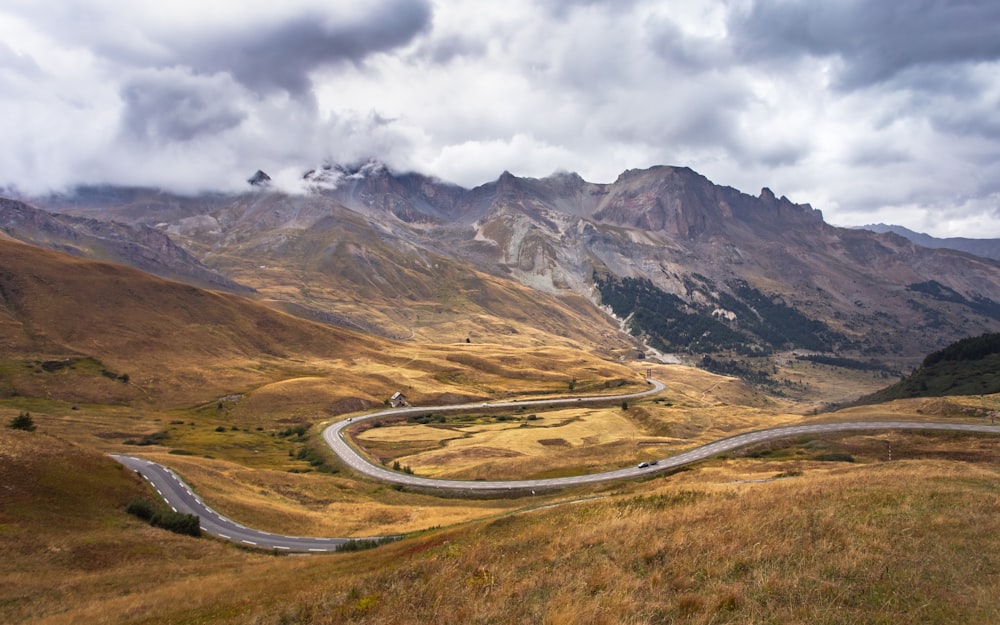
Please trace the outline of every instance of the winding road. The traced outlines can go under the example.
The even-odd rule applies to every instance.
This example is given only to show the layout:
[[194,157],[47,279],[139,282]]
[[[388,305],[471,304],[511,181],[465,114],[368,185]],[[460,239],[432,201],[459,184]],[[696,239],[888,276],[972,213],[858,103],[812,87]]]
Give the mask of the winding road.
[[[521,495],[552,491],[587,484],[642,477],[675,469],[727,451],[758,443],[799,436],[852,431],[908,430],[1000,434],[1000,426],[961,423],[894,421],[850,422],[793,425],[752,431],[718,440],[676,455],[642,465],[586,475],[546,479],[503,481],[478,481],[435,479],[392,471],[370,462],[347,442],[344,430],[360,422],[402,416],[481,409],[511,409],[521,407],[550,407],[627,401],[658,393],[665,388],[664,383],[650,379],[650,390],[621,395],[464,404],[447,406],[393,408],[335,423],[323,430],[323,438],[342,462],[358,473],[379,481],[425,490],[482,496]],[[200,516],[202,530],[217,537],[252,547],[293,552],[334,552],[348,541],[366,539],[297,537],[278,535],[251,529],[223,516],[208,506],[170,469],[147,460],[131,456],[111,455],[114,459],[145,477],[175,511]]]

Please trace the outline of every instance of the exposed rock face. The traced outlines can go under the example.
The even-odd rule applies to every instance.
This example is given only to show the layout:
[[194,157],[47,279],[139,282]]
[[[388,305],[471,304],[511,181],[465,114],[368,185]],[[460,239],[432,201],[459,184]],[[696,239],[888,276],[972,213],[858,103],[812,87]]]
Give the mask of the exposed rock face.
[[271,177],[261,170],[257,170],[251,177],[247,179],[248,184],[254,187],[268,187],[271,181]]

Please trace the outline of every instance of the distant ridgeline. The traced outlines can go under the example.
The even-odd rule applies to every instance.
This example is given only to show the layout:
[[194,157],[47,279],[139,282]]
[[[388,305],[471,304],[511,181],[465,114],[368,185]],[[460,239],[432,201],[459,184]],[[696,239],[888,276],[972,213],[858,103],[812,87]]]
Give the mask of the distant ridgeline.
[[951,395],[969,395],[1000,393],[1000,333],[992,333],[960,340],[941,350],[929,354],[918,368],[909,376],[897,383],[862,399],[859,403],[876,403],[897,399],[917,397],[937,397]]
[[767,356],[777,349],[797,348],[823,352],[831,352],[847,347],[847,338],[818,320],[810,319],[794,308],[787,305],[780,296],[766,295],[742,280],[727,281],[725,288],[720,288],[711,280],[696,273],[683,278],[689,302],[674,294],[663,291],[647,278],[625,278],[594,272],[593,279],[601,295],[601,300],[618,317],[625,320],[632,335],[643,336],[651,347],[668,352],[707,353],[730,351],[749,356]]

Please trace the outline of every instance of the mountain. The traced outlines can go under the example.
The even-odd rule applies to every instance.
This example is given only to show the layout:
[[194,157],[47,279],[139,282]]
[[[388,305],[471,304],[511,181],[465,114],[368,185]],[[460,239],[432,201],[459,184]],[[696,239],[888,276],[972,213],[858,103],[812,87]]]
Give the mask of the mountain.
[[129,265],[158,276],[185,281],[195,285],[235,292],[249,293],[254,289],[239,284],[211,270],[159,230],[146,225],[130,225],[116,221],[71,216],[46,212],[20,201],[0,197],[0,231],[15,239],[83,257],[116,262]]
[[580,389],[635,383],[634,371],[603,358],[550,343],[512,347],[508,344],[403,344],[287,314],[240,295],[208,290],[154,276],[120,264],[95,261],[30,245],[0,234],[0,399],[37,398],[73,403],[174,407],[216,403],[216,397],[251,396],[238,403],[240,416],[253,419],[302,418],[302,414],[338,413],[377,405],[402,388],[414,402],[434,404],[503,396],[529,379],[534,388],[563,389],[573,379]]
[[[276,363],[288,358],[334,358],[347,353],[357,357],[389,349],[377,339],[307,321],[267,308],[237,295],[200,289],[178,282],[161,279],[126,266],[80,258],[7,239],[0,239],[0,359],[6,367],[0,386],[0,396],[51,396],[67,384],[66,375],[96,374],[70,392],[77,401],[123,401],[174,393],[177,389],[200,395],[224,392],[266,379],[264,362]],[[7,366],[14,361],[24,366]],[[48,375],[64,375],[50,380]]]
[[919,233],[897,225],[889,225],[880,223],[862,226],[858,228],[874,232],[883,233],[892,232],[924,247],[937,249],[942,248],[952,249],[995,260],[1000,260],[1000,239],[977,239],[957,237],[943,238],[936,238],[924,233]]
[[557,341],[624,356],[632,349],[617,330],[623,326],[652,348],[698,360],[702,354],[769,355],[795,349],[882,361],[897,366],[913,365],[927,351],[966,336],[1000,330],[1000,266],[991,261],[948,249],[928,249],[895,235],[832,227],[809,204],[797,204],[764,188],[756,197],[715,183],[688,168],[663,166],[623,172],[613,183],[591,183],[570,172],[534,180],[505,172],[497,179],[469,190],[415,173],[397,174],[377,162],[351,167],[327,165],[303,176],[308,192],[292,196],[259,185],[238,196],[170,197],[148,190],[145,205],[131,192],[121,200],[111,188],[76,203],[71,196],[34,200],[46,208],[93,218],[107,215],[160,230],[216,272],[256,289],[263,301],[297,314],[393,337],[445,341],[498,339],[526,345]]
[[956,395],[986,395],[1000,392],[1000,334],[994,333],[963,339],[926,356],[919,367],[899,382],[861,399],[858,403],[879,403],[903,398],[926,397],[940,397]]

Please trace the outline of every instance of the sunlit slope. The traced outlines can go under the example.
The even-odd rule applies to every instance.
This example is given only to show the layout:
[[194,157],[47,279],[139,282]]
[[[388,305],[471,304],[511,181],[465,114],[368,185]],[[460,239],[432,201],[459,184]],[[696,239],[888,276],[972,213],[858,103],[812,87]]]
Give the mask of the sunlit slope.
[[101,403],[141,400],[189,403],[209,401],[228,393],[259,389],[259,409],[279,415],[291,405],[308,405],[312,411],[332,407],[335,413],[370,406],[401,390],[418,400],[450,400],[536,390],[552,392],[563,389],[575,377],[582,385],[614,380],[642,381],[631,369],[567,347],[547,346],[541,341],[525,350],[494,342],[427,346],[416,343],[398,343],[286,314],[248,299],[164,280],[123,266],[85,260],[16,242],[0,240],[0,328],[4,329],[0,350],[4,375],[0,377],[0,397],[29,396]]
[[297,359],[356,357],[388,350],[381,340],[292,317],[237,296],[204,290],[157,278],[127,267],[85,260],[14,242],[0,240],[0,325],[5,330],[0,355],[7,360],[33,360],[43,363],[65,362],[65,368],[52,363],[40,375],[67,372],[88,366],[108,372],[134,392],[142,394],[170,392],[177,386],[200,384],[213,389],[238,387],[259,378],[260,369],[267,363],[282,367]]

